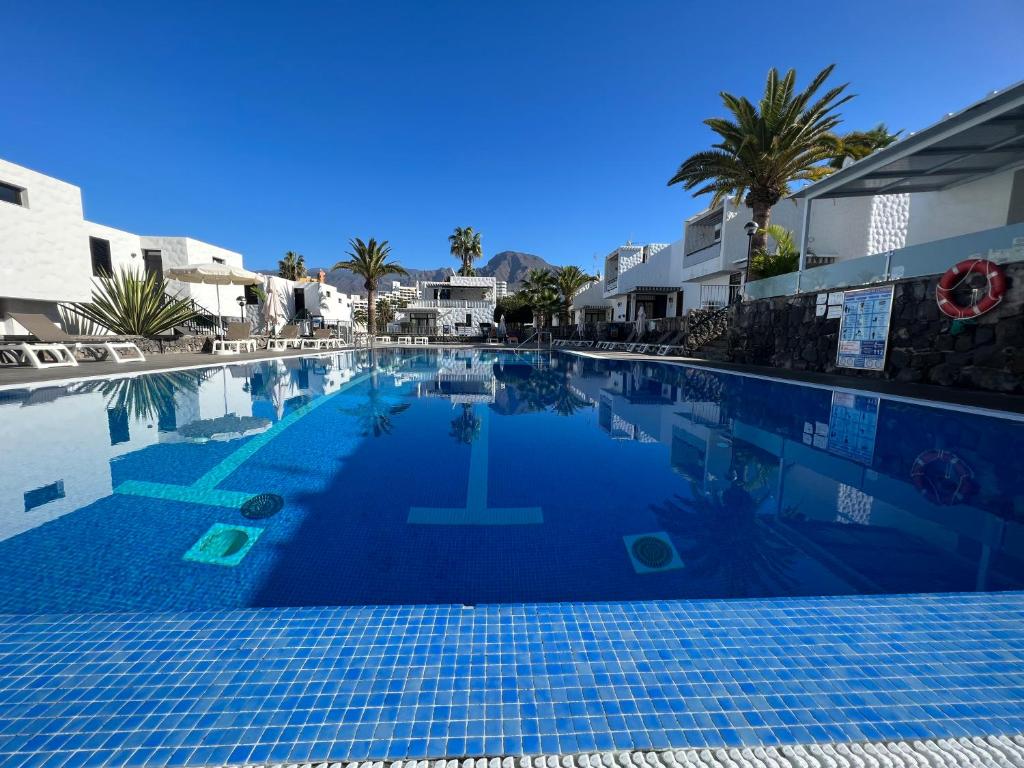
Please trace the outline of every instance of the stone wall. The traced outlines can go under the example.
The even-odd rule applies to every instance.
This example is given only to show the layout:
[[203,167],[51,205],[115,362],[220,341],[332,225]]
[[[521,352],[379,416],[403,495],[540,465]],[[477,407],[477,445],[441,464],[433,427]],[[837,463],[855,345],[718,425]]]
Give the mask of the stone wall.
[[143,353],[171,353],[208,352],[212,350],[212,336],[191,336],[187,335],[172,339],[161,340],[157,339],[137,338],[133,339]]
[[934,297],[939,275],[895,281],[888,350],[884,372],[839,368],[835,366],[840,320],[815,316],[816,293],[757,300],[732,306],[728,334],[729,359],[734,362],[865,377],[1009,393],[1024,394],[1024,262],[1004,265],[1010,287],[1000,306],[970,323],[957,323],[940,313]]

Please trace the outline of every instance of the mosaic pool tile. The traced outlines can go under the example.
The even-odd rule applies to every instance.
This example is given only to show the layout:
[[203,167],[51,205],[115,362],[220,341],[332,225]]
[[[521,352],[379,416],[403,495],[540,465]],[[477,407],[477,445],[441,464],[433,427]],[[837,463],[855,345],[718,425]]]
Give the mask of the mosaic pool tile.
[[1024,732],[1024,593],[989,594],[638,603],[270,609],[149,615],[0,616],[0,764],[5,766],[138,765],[173,766],[269,762],[548,753],[978,736]]

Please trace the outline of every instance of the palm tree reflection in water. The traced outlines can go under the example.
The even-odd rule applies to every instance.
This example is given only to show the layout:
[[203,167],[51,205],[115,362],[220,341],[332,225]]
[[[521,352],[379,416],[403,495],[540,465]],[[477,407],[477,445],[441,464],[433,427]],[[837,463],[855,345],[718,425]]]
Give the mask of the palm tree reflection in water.
[[410,409],[410,403],[396,402],[395,398],[382,392],[380,388],[379,378],[380,370],[376,350],[371,350],[371,361],[370,387],[365,401],[354,407],[338,409],[342,413],[354,417],[358,420],[360,437],[380,437],[391,434],[393,430],[392,418]]
[[796,550],[778,537],[769,523],[759,518],[756,510],[760,504],[741,484],[737,478],[721,493],[703,491],[695,484],[691,485],[692,499],[678,495],[652,508],[663,530],[671,534],[688,572],[693,577],[711,580],[718,585],[720,594],[726,597],[742,597],[784,593],[796,587],[796,580],[789,575],[795,560]]
[[482,424],[480,417],[476,415],[471,404],[465,403],[461,405],[461,414],[451,421],[451,427],[450,436],[459,443],[470,444],[479,436]]

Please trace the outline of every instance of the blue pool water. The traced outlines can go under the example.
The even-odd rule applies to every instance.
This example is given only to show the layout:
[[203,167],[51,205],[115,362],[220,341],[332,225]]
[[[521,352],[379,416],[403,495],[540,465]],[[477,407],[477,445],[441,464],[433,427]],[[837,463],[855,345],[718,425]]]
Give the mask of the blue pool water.
[[1019,420],[668,364],[598,360],[576,355],[432,349],[345,353],[0,392],[0,613],[206,610],[244,607],[639,600],[1009,590],[1024,584],[1024,441]]

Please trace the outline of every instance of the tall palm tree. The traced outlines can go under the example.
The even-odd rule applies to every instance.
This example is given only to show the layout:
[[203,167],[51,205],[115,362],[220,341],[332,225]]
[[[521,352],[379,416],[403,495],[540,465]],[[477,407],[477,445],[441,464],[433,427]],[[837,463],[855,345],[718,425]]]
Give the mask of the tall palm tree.
[[448,238],[450,245],[450,253],[456,258],[460,260],[462,264],[458,273],[463,276],[471,276],[475,274],[475,269],[472,262],[482,256],[482,234],[474,231],[473,227],[455,227],[453,233]]
[[561,295],[560,322],[567,325],[570,320],[570,312],[573,300],[578,292],[596,280],[597,278],[586,273],[579,267],[572,265],[560,268],[556,274],[556,284]]
[[852,131],[845,134],[840,138],[840,151],[828,164],[835,170],[841,169],[848,158],[855,161],[867,156],[877,150],[887,147],[898,140],[903,132],[902,130],[890,133],[884,122],[867,131]]
[[532,307],[535,327],[539,328],[544,326],[547,316],[558,309],[560,299],[555,277],[550,270],[535,268],[529,271],[526,278],[523,282],[522,289],[529,298]]
[[366,243],[359,238],[352,238],[349,242],[350,250],[346,252],[351,258],[334,265],[333,269],[345,269],[364,279],[364,288],[368,295],[367,330],[371,338],[375,335],[376,303],[377,283],[388,274],[408,275],[407,270],[396,261],[389,261],[391,250],[389,243],[385,240],[379,243],[372,237]]
[[774,67],[769,71],[763,95],[756,106],[747,99],[724,92],[720,94],[730,118],[710,118],[703,122],[721,138],[712,149],[694,154],[682,163],[668,185],[681,184],[687,191],[697,188],[693,195],[713,194],[712,207],[730,196],[745,203],[752,211],[752,217],[757,226],[751,245],[754,249],[763,248],[773,206],[789,193],[792,182],[819,180],[834,171],[828,164],[841,150],[841,141],[833,132],[842,119],[836,109],[854,97],[844,93],[847,84],[829,88],[818,94],[835,67],[830,65],[817,74],[803,92],[795,92],[796,73],[791,68],[783,77]]
[[307,275],[304,256],[291,251],[288,251],[278,264],[280,277],[290,280],[298,280]]

